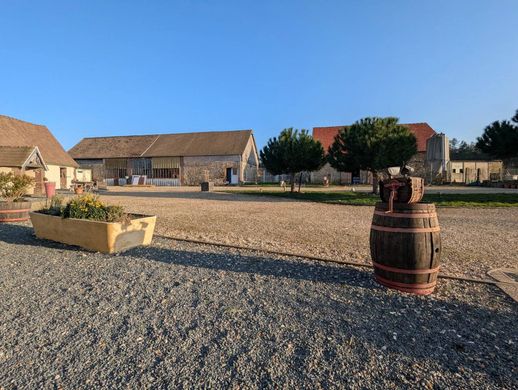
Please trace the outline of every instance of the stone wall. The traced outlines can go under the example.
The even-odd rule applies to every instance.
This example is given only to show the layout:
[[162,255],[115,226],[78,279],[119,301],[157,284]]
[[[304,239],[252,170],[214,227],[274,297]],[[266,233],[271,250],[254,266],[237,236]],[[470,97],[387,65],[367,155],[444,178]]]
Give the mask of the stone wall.
[[181,177],[182,185],[198,185],[203,181],[207,180],[207,174],[208,176],[208,180],[213,182],[217,185],[222,185],[226,183],[226,172],[227,168],[236,168],[239,172],[240,164],[240,156],[200,156],[198,157],[184,157],[181,167]]
[[419,152],[409,161],[407,165],[411,166],[414,170],[414,172],[410,175],[416,177],[426,178],[427,174],[427,170],[425,166],[425,160],[426,156],[425,152]]

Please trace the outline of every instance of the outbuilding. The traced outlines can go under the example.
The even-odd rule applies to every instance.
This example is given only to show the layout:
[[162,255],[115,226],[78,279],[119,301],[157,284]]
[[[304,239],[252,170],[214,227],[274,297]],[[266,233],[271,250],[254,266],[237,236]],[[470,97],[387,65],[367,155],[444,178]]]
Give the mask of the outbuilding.
[[449,181],[452,183],[460,183],[464,184],[479,183],[486,181],[501,182],[504,174],[503,169],[503,162],[500,160],[453,160],[449,162],[448,167]]
[[235,184],[257,181],[257,173],[259,162],[257,149],[252,130],[239,130],[235,131],[220,131],[189,133],[102,137],[84,138],[68,152],[82,168],[91,169],[93,180],[103,181],[108,185],[127,184],[134,183],[161,186],[195,185],[205,181],[211,181],[217,184]]
[[56,183],[56,189],[68,189],[75,178],[75,170],[78,165],[67,153],[46,126],[31,123],[6,116],[0,115],[0,172],[11,172],[27,174],[35,179],[35,184],[31,192],[36,195],[44,194],[44,179]]

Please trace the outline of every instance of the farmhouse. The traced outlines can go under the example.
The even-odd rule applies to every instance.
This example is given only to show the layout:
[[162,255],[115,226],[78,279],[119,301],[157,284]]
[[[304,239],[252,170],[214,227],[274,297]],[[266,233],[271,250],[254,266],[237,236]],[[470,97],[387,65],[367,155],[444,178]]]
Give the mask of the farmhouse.
[[[425,177],[425,164],[427,140],[431,137],[436,134],[435,130],[426,123],[412,123],[408,124],[403,124],[416,136],[417,142],[417,153],[409,163],[416,171],[412,175]],[[365,171],[343,172],[339,172],[326,163],[325,166],[318,171],[312,173],[311,180],[316,183],[322,183],[325,176],[331,183],[340,184],[349,184],[356,183],[369,184],[373,181],[370,173]],[[321,142],[326,152],[330,147],[339,131],[348,126],[332,126],[328,127],[313,127],[313,138]]]
[[451,160],[448,166],[449,181],[452,183],[459,183],[468,184],[476,182],[491,181],[495,182],[502,181],[504,175],[503,164],[502,160]]
[[240,130],[236,131],[219,131],[207,132],[106,137],[84,138],[68,152],[82,168],[92,169],[93,179],[104,181],[110,186],[134,181],[137,176],[141,178],[140,184],[144,183],[160,186],[196,185],[204,181],[212,181],[216,184],[237,184],[243,182],[256,182],[259,162],[258,154],[252,130]]
[[46,126],[34,124],[6,116],[0,115],[0,172],[6,172],[25,173],[35,179],[35,184],[31,192],[36,195],[44,194],[44,178],[51,182],[55,182],[58,189],[66,189],[70,187],[72,181],[75,177],[77,164],[66,152]]

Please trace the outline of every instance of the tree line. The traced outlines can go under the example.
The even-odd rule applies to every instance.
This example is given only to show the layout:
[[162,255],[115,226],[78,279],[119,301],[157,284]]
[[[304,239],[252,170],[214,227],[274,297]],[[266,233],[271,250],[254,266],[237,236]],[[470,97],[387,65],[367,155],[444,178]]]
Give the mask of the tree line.
[[[290,176],[291,192],[295,191],[296,176],[299,175],[299,187],[303,172],[317,171],[327,162],[339,172],[349,172],[363,170],[371,172],[373,179],[373,192],[377,191],[378,172],[392,166],[405,166],[417,152],[417,143],[415,135],[406,127],[400,124],[397,117],[367,117],[341,129],[336,136],[332,144],[326,152],[320,142],[312,138],[306,129],[299,130],[291,128],[283,129],[278,137],[270,138],[260,153],[261,161],[266,169],[273,175],[286,174]],[[464,141],[460,142],[454,138],[450,141],[451,159],[487,159],[488,157],[500,159],[507,163],[512,159],[518,157],[518,110],[511,120],[496,121],[486,127],[476,143],[469,144]]]

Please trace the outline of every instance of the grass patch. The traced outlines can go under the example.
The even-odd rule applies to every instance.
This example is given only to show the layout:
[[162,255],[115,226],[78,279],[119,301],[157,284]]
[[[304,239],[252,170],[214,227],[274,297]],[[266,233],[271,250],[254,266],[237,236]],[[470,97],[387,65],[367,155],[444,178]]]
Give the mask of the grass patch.
[[[268,196],[317,202],[322,203],[367,206],[372,206],[380,200],[379,196],[361,192],[344,191],[322,192],[311,192],[295,193],[265,190],[261,191],[250,190],[248,191],[228,191],[231,193],[236,193],[250,195]],[[496,193],[494,194],[425,194],[423,202],[432,202],[441,207],[518,207],[518,194],[501,193],[501,194]]]

